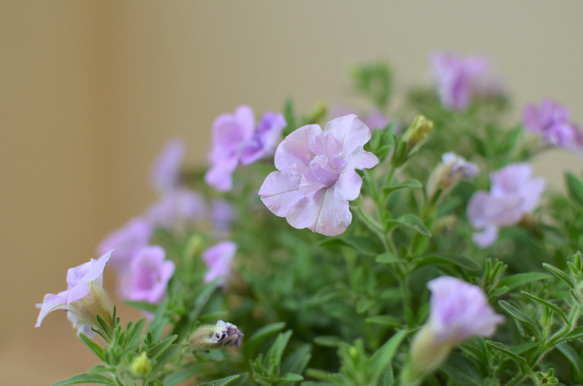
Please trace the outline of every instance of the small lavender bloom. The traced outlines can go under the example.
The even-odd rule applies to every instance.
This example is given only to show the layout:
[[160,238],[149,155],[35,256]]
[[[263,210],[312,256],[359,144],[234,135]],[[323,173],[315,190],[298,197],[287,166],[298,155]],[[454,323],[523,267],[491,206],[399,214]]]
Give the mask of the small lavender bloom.
[[273,153],[282,131],[286,124],[285,120],[281,114],[267,113],[260,122],[256,130],[254,126],[254,114],[250,106],[240,106],[233,114],[222,114],[214,122],[212,148],[210,156],[211,167],[205,176],[205,181],[211,186],[219,191],[229,191],[232,187],[232,174],[239,164],[248,164]]
[[214,236],[220,239],[223,238],[227,238],[229,233],[230,227],[236,218],[236,214],[234,209],[228,200],[220,199],[214,199],[211,204],[210,217],[211,223],[213,230]]
[[204,325],[200,327],[195,332],[189,340],[189,348],[192,350],[208,350],[216,348],[234,346],[239,346],[242,338],[244,334],[234,324],[220,320],[219,320],[215,326],[209,325]]
[[[364,124],[370,128],[372,132],[377,129],[383,129],[387,126],[394,121],[391,117],[387,117],[384,113],[377,109],[374,109],[368,112],[364,112],[363,114],[357,114]],[[341,104],[337,104],[332,106],[330,110],[330,115],[333,117],[337,117],[345,115],[352,114],[356,113],[355,109],[353,109]],[[394,132],[397,133],[401,132],[401,127],[397,122],[394,128]]]
[[110,258],[111,250],[98,259],[92,259],[88,262],[68,270],[67,275],[67,290],[54,294],[46,294],[42,303],[35,305],[40,311],[35,327],[39,327],[47,314],[56,310],[66,310],[69,318],[78,331],[90,337],[96,335],[92,329],[102,331],[101,327],[97,320],[97,314],[111,326],[113,306],[103,287],[103,273],[105,266]]
[[483,248],[492,245],[497,239],[499,227],[517,224],[525,214],[531,213],[538,205],[539,198],[545,186],[545,181],[541,178],[531,178],[531,167],[525,163],[517,163],[509,165],[498,171],[490,174],[492,184],[490,192],[480,191],[476,192],[469,201],[467,211],[468,220],[473,227],[483,231],[473,235],[474,243]]
[[120,272],[126,270],[135,254],[138,250],[147,245],[152,234],[153,230],[151,223],[143,218],[139,217],[131,220],[123,227],[112,232],[98,245],[97,249],[98,255],[103,255],[108,251],[113,250],[110,261],[110,265]]
[[438,92],[440,98],[443,106],[449,109],[463,111],[468,108],[474,96],[486,96],[500,94],[502,93],[501,82],[490,75],[492,66],[487,58],[478,56],[463,57],[455,54],[445,53],[434,53],[431,58],[431,63],[432,71],[437,82]]
[[275,154],[275,166],[279,170],[268,175],[259,191],[262,201],[272,213],[280,217],[285,217],[291,226],[298,229],[308,228],[315,232],[334,237],[344,232],[352,219],[348,202],[356,199],[360,193],[362,179],[354,169],[373,168],[378,162],[377,156],[363,150],[363,145],[367,143],[371,137],[370,129],[354,115],[348,115],[331,120],[323,130],[316,123],[299,128],[286,137],[278,147]]
[[557,146],[574,150],[580,150],[583,146],[583,135],[579,129],[575,124],[569,122],[569,111],[551,100],[546,98],[542,100],[540,108],[533,104],[527,105],[523,111],[523,121],[525,129],[539,134],[551,145]]
[[231,274],[231,265],[236,253],[237,246],[234,242],[226,241],[214,245],[203,252],[203,259],[209,268],[204,278],[204,282],[207,283],[219,278],[217,285],[222,287],[226,287],[227,281]]
[[442,162],[434,169],[429,178],[426,189],[428,197],[432,197],[437,193],[438,189],[441,189],[441,196],[445,195],[450,190],[458,183],[461,178],[470,179],[476,177],[480,171],[476,164],[466,161],[463,157],[459,156],[452,152],[442,154]]
[[166,253],[162,247],[158,246],[148,246],[141,249],[130,263],[130,269],[125,272],[121,278],[120,293],[123,298],[136,301],[142,301],[157,304],[166,296],[168,283],[175,271],[175,266],[173,262],[165,259]]
[[206,207],[204,199],[199,193],[186,188],[180,188],[166,194],[156,203],[150,207],[147,213],[148,220],[156,227],[169,231],[182,232],[196,223],[204,220],[206,213]]
[[164,147],[152,166],[150,173],[150,180],[152,185],[158,193],[162,194],[173,190],[179,186],[180,182],[180,165],[184,157],[186,149],[186,146],[184,142],[178,139],[171,139]]

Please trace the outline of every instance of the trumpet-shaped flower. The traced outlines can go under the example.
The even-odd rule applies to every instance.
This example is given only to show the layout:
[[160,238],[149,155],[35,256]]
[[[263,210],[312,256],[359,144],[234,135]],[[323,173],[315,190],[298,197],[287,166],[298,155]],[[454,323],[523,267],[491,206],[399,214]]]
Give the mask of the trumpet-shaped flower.
[[214,121],[212,147],[210,158],[211,167],[205,176],[205,181],[214,188],[220,191],[229,191],[232,187],[232,174],[239,164],[249,164],[259,159],[272,154],[275,148],[283,130],[286,125],[286,121],[282,115],[269,112],[262,119],[255,129],[254,114],[250,106],[241,106],[232,114],[222,114]]
[[97,247],[97,251],[100,256],[108,251],[113,250],[111,254],[110,265],[114,267],[117,271],[122,271],[126,270],[135,253],[143,247],[147,245],[152,234],[153,230],[151,223],[143,218],[138,217],[131,220],[123,227],[110,233]]
[[208,283],[218,278],[218,285],[222,287],[226,287],[227,280],[231,275],[231,265],[237,250],[237,246],[234,242],[226,241],[225,242],[221,242],[209,248],[203,252],[203,259],[209,268],[204,278],[204,282]]
[[504,316],[497,314],[489,304],[486,296],[481,288],[454,277],[440,277],[429,281],[428,286],[432,293],[430,301],[430,314],[428,322],[421,329],[414,338],[411,350],[411,358],[416,372],[427,372],[432,371],[444,361],[453,347],[475,336],[490,337],[495,333],[497,326],[505,321]]
[[166,194],[156,203],[149,208],[147,215],[148,220],[155,226],[170,231],[176,231],[180,232],[205,218],[206,214],[206,205],[204,199],[199,193],[186,188],[180,188]]
[[469,201],[467,211],[468,219],[473,227],[482,231],[473,235],[474,242],[482,248],[492,245],[497,239],[499,227],[517,224],[525,214],[531,213],[538,205],[539,198],[545,186],[545,181],[541,178],[531,178],[531,169],[529,165],[524,163],[516,163],[490,174],[492,184],[490,192],[480,191],[476,192]]
[[492,69],[491,64],[487,58],[479,56],[475,56],[463,57],[458,55],[446,53],[437,53],[432,55],[431,64],[433,74],[437,82],[438,94],[444,107],[453,110],[463,111],[468,108],[474,96],[488,96],[502,93],[502,85],[500,81],[491,75]]
[[166,254],[164,249],[159,246],[149,246],[143,248],[139,251],[131,262],[129,269],[123,275],[120,281],[121,285],[120,290],[122,297],[130,300],[147,302],[157,304],[166,296],[168,283],[175,271],[175,266],[173,262],[165,259]]
[[523,121],[525,129],[539,134],[551,145],[557,146],[574,150],[580,150],[583,146],[583,135],[578,127],[569,121],[569,110],[548,99],[543,99],[540,107],[533,104],[527,105],[523,111]]
[[66,310],[69,318],[79,332],[91,337],[95,335],[94,330],[103,331],[97,320],[98,315],[111,327],[113,306],[103,287],[103,271],[111,255],[111,250],[98,259],[93,259],[79,266],[69,269],[67,273],[67,290],[54,294],[46,294],[42,303],[36,305],[40,312],[35,327],[39,327],[46,316],[56,310]]
[[378,162],[377,156],[363,150],[363,145],[367,143],[371,136],[370,129],[354,115],[347,115],[330,121],[323,130],[316,123],[299,128],[284,139],[278,147],[275,154],[275,165],[278,170],[268,175],[259,191],[261,199],[268,209],[278,216],[285,217],[290,225],[297,229],[306,228],[325,235],[335,236],[344,232],[352,219],[348,202],[357,198],[363,181],[354,169],[373,168]]
[[150,180],[153,187],[160,193],[166,193],[175,189],[180,185],[180,165],[184,157],[186,149],[186,146],[184,142],[178,139],[171,139],[164,147],[152,166],[150,173]]

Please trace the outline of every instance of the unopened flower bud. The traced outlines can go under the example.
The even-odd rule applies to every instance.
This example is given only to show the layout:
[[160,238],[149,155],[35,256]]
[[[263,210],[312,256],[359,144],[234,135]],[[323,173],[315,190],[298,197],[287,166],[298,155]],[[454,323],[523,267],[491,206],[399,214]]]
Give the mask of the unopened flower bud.
[[328,108],[326,103],[322,101],[319,101],[310,113],[307,120],[308,120],[308,124],[314,124],[318,123],[324,119],[324,118],[327,114]]
[[455,215],[451,215],[440,218],[434,225],[432,233],[436,236],[443,235],[448,235],[452,233],[457,228],[458,220]]
[[433,122],[429,120],[422,115],[417,115],[413,122],[403,135],[402,140],[407,143],[407,153],[409,154],[416,148],[422,145],[426,140],[430,133],[433,128]]
[[[426,188],[427,196],[431,199],[437,200],[440,196],[442,197],[457,185],[461,178],[471,179],[477,176],[479,169],[477,165],[467,161],[462,157],[450,152],[449,152],[442,155],[442,160],[430,175]],[[439,197],[435,196],[439,193]]]
[[219,320],[215,326],[211,325],[204,325],[198,328],[189,340],[189,347],[191,350],[202,351],[223,347],[234,346],[239,346],[243,335],[236,325]]
[[150,373],[152,368],[150,359],[147,356],[146,352],[144,350],[138,357],[134,358],[130,365],[130,370],[133,375],[138,378],[143,378],[147,377]]

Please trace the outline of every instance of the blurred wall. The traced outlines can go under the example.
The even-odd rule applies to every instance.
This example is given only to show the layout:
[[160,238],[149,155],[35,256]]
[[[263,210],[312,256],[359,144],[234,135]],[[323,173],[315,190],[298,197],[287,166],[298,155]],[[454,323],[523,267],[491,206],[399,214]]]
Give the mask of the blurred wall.
[[[238,2],[68,1],[0,1],[0,384],[43,384],[85,369],[93,360],[82,348],[64,315],[50,315],[42,329],[32,329],[38,313],[34,306],[45,293],[64,290],[66,269],[94,257],[94,247],[108,231],[124,224],[130,217],[140,214],[155,197],[147,183],[148,167],[165,141],[174,135],[184,138],[189,144],[188,162],[204,162],[212,121],[219,114],[246,102],[260,114],[267,110],[280,110],[286,97],[294,97],[299,111],[307,111],[319,100],[351,103],[356,101],[348,92],[346,70],[355,63],[387,58],[396,70],[400,89],[419,82],[428,82],[428,52],[439,49],[470,53],[477,52],[492,56],[514,97],[517,119],[524,102],[537,102],[547,94],[571,108],[575,121],[583,122],[583,1],[521,1],[511,2],[413,1],[403,2],[357,1]],[[562,169],[581,170],[581,158],[556,150],[535,161],[537,172],[559,187]],[[25,366],[40,356],[43,372],[10,378],[21,361]],[[55,341],[63,349],[57,357],[49,355]]]

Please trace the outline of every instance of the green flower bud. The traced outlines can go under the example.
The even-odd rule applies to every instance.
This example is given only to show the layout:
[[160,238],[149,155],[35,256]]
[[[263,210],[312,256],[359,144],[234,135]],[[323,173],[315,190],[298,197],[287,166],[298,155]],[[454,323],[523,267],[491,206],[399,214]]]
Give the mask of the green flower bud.
[[419,115],[415,117],[413,122],[403,135],[402,139],[407,145],[407,149],[406,153],[410,154],[424,143],[428,137],[433,128],[433,122],[428,120],[423,115]]
[[152,369],[151,362],[147,356],[146,352],[144,351],[130,363],[130,370],[132,374],[137,378],[143,378],[147,377],[150,373]]

